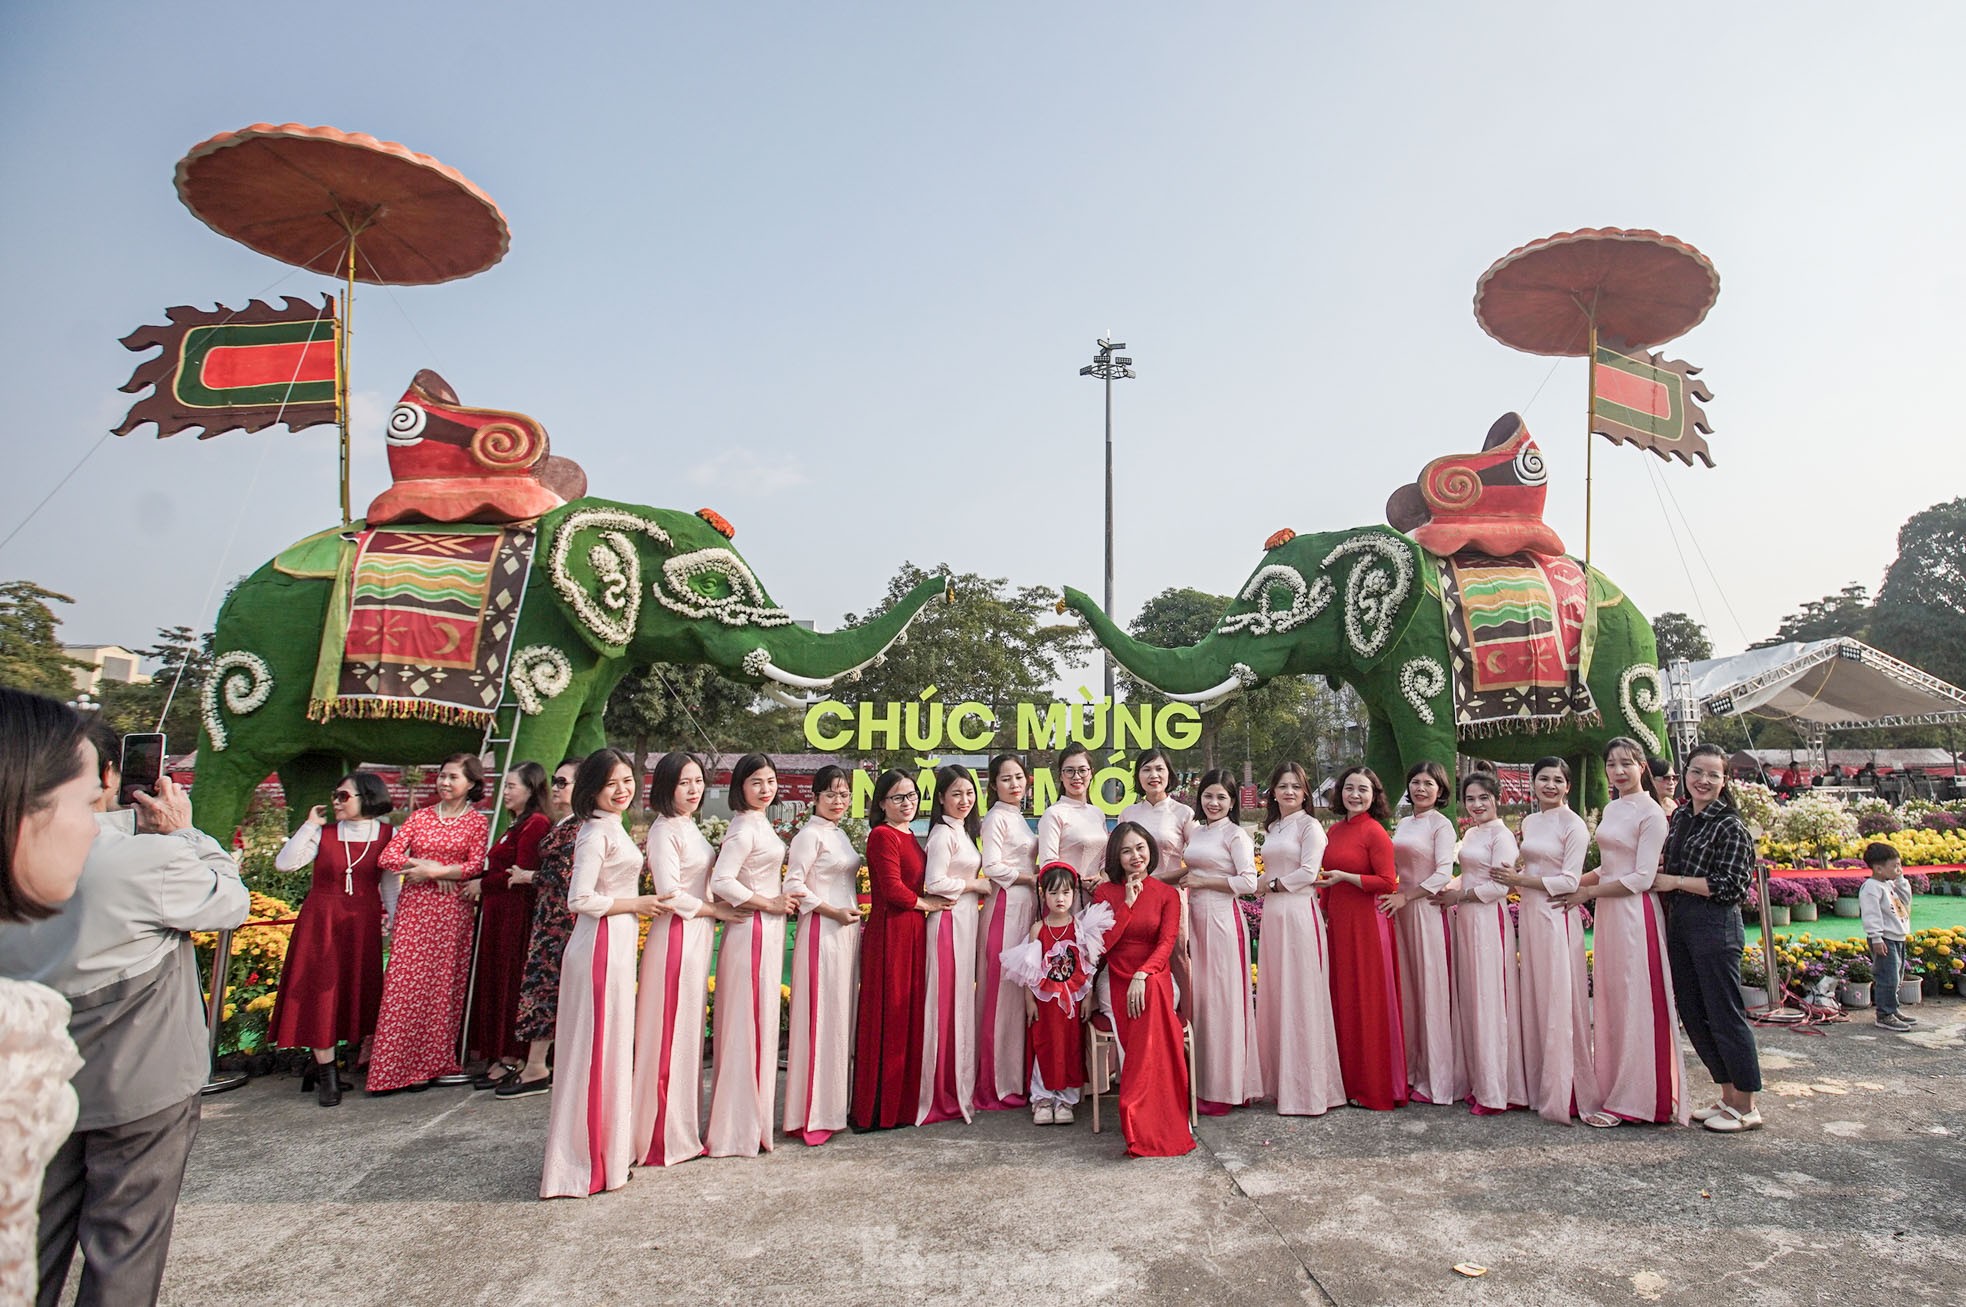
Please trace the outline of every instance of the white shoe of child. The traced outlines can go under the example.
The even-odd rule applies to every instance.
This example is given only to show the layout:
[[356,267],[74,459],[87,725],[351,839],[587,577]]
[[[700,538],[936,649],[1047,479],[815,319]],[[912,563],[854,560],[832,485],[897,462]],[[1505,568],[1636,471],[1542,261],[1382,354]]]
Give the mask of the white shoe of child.
[[1055,1107],[1049,1100],[1037,1102],[1033,1107],[1033,1121],[1036,1126],[1050,1125],[1055,1123]]
[[1072,1124],[1075,1118],[1072,1107],[1068,1104],[1060,1103],[1055,1107],[1054,1118],[1055,1123],[1063,1125]]

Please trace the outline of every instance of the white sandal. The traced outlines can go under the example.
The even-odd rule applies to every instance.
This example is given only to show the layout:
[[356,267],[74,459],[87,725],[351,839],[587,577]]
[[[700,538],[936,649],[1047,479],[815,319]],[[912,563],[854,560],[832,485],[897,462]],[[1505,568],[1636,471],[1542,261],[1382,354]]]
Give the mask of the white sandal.
[[1727,1110],[1726,1105],[1717,1101],[1710,1106],[1694,1110],[1690,1115],[1691,1121],[1703,1123]]
[[1763,1121],[1758,1110],[1751,1109],[1745,1114],[1734,1108],[1723,1105],[1720,1113],[1703,1121],[1704,1127],[1711,1131],[1726,1133],[1744,1132],[1761,1128]]

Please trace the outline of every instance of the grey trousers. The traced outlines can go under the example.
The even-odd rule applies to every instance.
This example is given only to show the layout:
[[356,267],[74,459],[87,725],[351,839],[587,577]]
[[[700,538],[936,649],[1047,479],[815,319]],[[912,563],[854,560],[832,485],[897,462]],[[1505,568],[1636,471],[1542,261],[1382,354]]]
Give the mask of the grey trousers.
[[130,1123],[73,1133],[50,1161],[44,1175],[39,1212],[39,1307],[57,1307],[78,1244],[85,1260],[76,1307],[132,1307],[157,1301],[188,1156],[198,1131],[200,1095],[193,1093],[186,1101]]

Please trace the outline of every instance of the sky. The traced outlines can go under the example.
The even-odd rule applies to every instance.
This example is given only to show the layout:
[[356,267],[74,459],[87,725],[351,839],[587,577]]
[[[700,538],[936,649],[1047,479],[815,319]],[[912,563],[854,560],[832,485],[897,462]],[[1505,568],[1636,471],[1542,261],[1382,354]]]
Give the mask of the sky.
[[1438,454],[1473,450],[1500,413],[1521,411],[1550,465],[1549,522],[1582,552],[1585,363],[1516,353],[1481,332],[1471,308],[1479,274],[1519,244],[1588,225],[1657,228],[1699,247],[1720,270],[1720,298],[1707,319],[1665,351],[1705,369],[1714,470],[1597,442],[1592,558],[1647,613],[1690,611],[1725,653],[1772,634],[1783,614],[1853,581],[1877,588],[1910,514],[1966,493],[1958,403],[1966,103],[1954,58],[1966,44],[1966,6],[1462,5],[909,4],[336,5],[332,21],[240,20],[237,6],[77,3],[0,9],[0,263],[10,297],[0,339],[10,405],[0,499],[0,580],[27,578],[69,595],[64,641],[142,645],[163,625],[209,626],[225,587],[295,539],[338,522],[334,430],[102,438],[133,400],[117,391],[140,359],[117,341],[173,306],[319,293],[329,283],[219,237],[177,201],[174,163],[199,140],[258,121],[325,124],[399,141],[457,168],[496,199],[511,224],[510,252],[484,274],[435,287],[358,287],[353,323],[356,512],[388,484],[381,423],[418,368],[442,372],[467,404],[529,412],[606,498],[722,514],[774,600],[824,630],[876,603],[903,560],[1098,594],[1102,577],[1102,394],[1079,370],[1104,332],[1126,342],[1139,376],[1115,386],[1116,608],[1122,621],[1170,585],[1233,593],[1275,529],[1330,530],[1381,522],[1386,496]]

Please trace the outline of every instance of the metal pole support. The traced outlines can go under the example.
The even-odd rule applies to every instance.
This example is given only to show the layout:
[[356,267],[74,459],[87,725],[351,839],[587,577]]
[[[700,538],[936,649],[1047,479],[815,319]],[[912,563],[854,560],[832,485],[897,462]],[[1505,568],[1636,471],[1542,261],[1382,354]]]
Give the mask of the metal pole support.
[[217,1071],[216,1064],[221,1022],[228,979],[233,930],[223,929],[218,932],[213,954],[206,1007],[208,1030],[208,1063],[210,1070],[208,1080],[200,1089],[200,1093],[206,1095],[224,1092],[243,1086],[249,1078],[246,1074],[237,1072],[222,1075]]
[[461,1015],[456,1058],[460,1071],[435,1077],[432,1083],[441,1086],[452,1086],[471,1083],[475,1077],[463,1069],[469,1053],[468,1045],[472,1012],[474,1006],[482,942],[483,904],[481,899],[475,906],[474,920],[465,999]]

